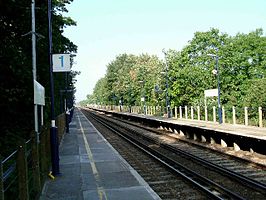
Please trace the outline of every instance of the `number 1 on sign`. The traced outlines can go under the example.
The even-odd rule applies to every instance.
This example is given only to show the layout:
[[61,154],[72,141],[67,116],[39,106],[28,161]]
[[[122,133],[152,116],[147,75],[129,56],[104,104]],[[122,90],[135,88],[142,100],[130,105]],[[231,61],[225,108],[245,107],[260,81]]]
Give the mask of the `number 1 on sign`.
[[64,56],[60,56],[59,58],[61,61],[61,66],[63,69],[64,65]]

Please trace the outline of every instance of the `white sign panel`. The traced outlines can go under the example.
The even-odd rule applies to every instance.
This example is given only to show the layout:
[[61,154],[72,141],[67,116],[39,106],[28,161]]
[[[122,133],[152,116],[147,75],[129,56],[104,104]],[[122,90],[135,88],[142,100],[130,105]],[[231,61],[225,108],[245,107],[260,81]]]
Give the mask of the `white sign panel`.
[[45,103],[45,90],[43,86],[35,80],[34,81],[34,104],[37,105],[43,105],[44,107]]
[[145,97],[141,97],[141,101],[144,102],[145,101]]
[[204,91],[205,97],[209,97],[218,96],[218,89],[208,89],[210,90],[206,90]]
[[69,72],[71,71],[70,66],[70,54],[53,54],[53,72]]

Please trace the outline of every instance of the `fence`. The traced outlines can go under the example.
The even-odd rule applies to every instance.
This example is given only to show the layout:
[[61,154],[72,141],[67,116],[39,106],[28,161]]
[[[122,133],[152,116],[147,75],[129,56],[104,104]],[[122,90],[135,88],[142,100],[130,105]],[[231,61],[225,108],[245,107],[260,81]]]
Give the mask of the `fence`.
[[[25,200],[30,199],[37,199],[40,193],[42,187],[50,170],[51,161],[50,142],[50,127],[42,127],[39,137],[39,142],[37,142],[37,138],[35,132],[31,132],[31,138],[27,141],[23,140],[25,139],[18,138],[18,149],[8,156],[7,158],[3,159],[0,156],[0,178],[1,176],[0,185],[0,200],[17,199]],[[56,119],[56,124],[58,128],[58,138],[60,143],[62,137],[64,133],[65,123],[65,114],[60,114]]]
[[[262,127],[266,127],[266,109],[261,107],[257,108],[243,107],[245,108],[239,108],[232,106],[234,107],[222,107],[222,119],[223,123],[238,124],[255,126]],[[218,122],[218,110],[216,106],[211,107],[189,106],[176,106],[171,109],[171,116],[176,119],[197,120],[211,122]],[[130,106],[132,107],[126,106],[104,105],[90,105],[91,107],[103,109],[108,110],[113,110],[119,112],[129,112],[137,114],[143,114],[155,116],[165,116],[166,109],[160,106]]]
[[[223,123],[229,123],[234,125],[239,124],[248,126],[248,125],[261,127],[265,127],[266,123],[266,109],[265,109],[261,107],[257,108],[258,109],[254,108],[245,107],[241,109],[242,108],[237,108],[233,106],[234,107],[222,107],[222,119]],[[211,107],[203,107],[195,106],[197,107],[190,106],[192,107],[186,107],[188,106],[183,107],[179,106],[181,107],[174,107],[173,111],[174,115],[175,118],[184,119],[188,119],[197,120],[217,122],[218,120],[218,109],[214,106],[210,108]]]
[[160,116],[164,114],[164,108],[160,106],[144,106],[146,107],[140,106],[125,106],[107,105],[88,105],[88,107],[91,107],[103,109],[111,111],[112,110],[118,112],[128,112],[138,114],[144,114],[156,116]]

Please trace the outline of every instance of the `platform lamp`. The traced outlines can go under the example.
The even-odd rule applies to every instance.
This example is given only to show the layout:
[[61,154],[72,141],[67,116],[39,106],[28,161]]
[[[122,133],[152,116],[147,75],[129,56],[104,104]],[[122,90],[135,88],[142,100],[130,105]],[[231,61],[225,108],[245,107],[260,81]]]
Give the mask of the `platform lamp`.
[[166,101],[167,113],[167,117],[170,118],[171,118],[170,104],[169,103],[168,90],[169,86],[168,81],[169,77],[168,76],[168,66],[167,62],[165,49],[163,49],[162,52],[164,53],[165,59],[165,66],[166,66],[165,70],[166,86]]
[[216,63],[215,67],[216,66],[214,70],[212,71],[214,75],[218,76],[217,77],[217,81],[218,93],[218,110],[219,124],[222,124],[223,123],[222,116],[222,110],[220,98],[220,82],[219,71],[218,64],[219,58],[218,54],[218,50],[216,47],[216,54],[208,54],[206,55],[213,57],[211,58],[215,58]]
[[147,113],[146,108],[146,100],[145,95],[146,97],[145,92],[145,87],[144,89],[145,85],[145,80],[141,80],[138,82],[142,84],[142,94],[141,101],[143,102],[144,106],[144,115],[148,114]]
[[52,15],[52,0],[48,0],[48,24],[49,44],[49,50],[50,78],[50,91],[51,99],[50,97],[51,103],[51,126],[50,131],[51,151],[51,155],[52,169],[52,173],[55,177],[56,176],[60,174],[59,165],[59,150],[57,132],[57,128],[55,125],[55,118],[54,99],[54,88],[53,69],[52,50]]

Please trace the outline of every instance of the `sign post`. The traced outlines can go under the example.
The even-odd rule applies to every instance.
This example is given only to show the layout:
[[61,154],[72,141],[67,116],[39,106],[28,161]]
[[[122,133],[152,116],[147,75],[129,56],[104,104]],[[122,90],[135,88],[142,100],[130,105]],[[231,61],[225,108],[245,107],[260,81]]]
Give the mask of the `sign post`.
[[218,89],[208,89],[210,90],[205,90],[204,92],[204,96],[205,110],[205,120],[207,120],[207,97],[213,97],[218,96]]
[[[65,88],[66,92],[68,88],[67,83],[68,85],[68,75],[67,73],[71,71],[71,67],[70,54],[53,54],[52,58],[53,60],[53,72],[65,72],[65,79],[66,83]],[[66,97],[65,107],[66,111],[66,133],[70,132],[69,131],[69,123],[70,115],[68,109],[69,111],[68,104],[68,98]]]
[[50,91],[51,99],[50,97],[51,103],[51,126],[50,131],[51,151],[52,171],[53,176],[56,176],[60,174],[59,165],[59,147],[57,135],[57,128],[55,124],[55,118],[54,99],[54,88],[53,69],[52,49],[52,0],[48,0],[48,23],[49,43],[49,61],[50,65],[49,69],[50,81]]
[[[41,107],[41,125],[43,125],[43,107],[45,104],[45,90],[43,86],[35,80],[34,81],[34,104],[36,108],[37,111],[37,107],[39,104]],[[38,112],[37,112],[35,118],[36,121],[35,124],[36,127],[35,127],[37,135],[37,142],[39,142],[39,133],[38,116]]]

